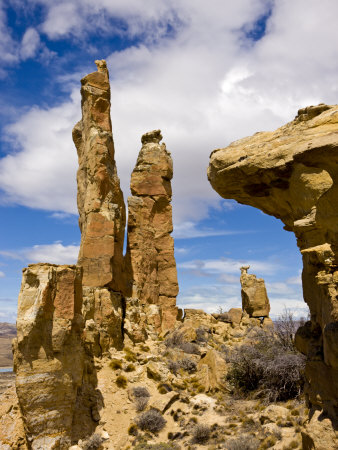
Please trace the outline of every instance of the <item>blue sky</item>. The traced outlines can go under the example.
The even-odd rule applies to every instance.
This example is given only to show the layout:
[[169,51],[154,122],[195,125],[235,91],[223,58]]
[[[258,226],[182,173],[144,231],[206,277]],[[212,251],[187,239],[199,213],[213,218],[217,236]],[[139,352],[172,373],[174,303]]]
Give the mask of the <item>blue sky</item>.
[[301,262],[294,236],[283,230],[282,223],[251,208],[218,197],[207,182],[206,171],[210,152],[235,140],[261,130],[271,130],[293,119],[300,107],[321,102],[337,104],[338,82],[338,30],[335,23],[338,12],[338,4],[333,0],[279,0],[239,0],[235,2],[191,0],[67,0],[0,0],[0,109],[1,121],[0,150],[0,320],[14,321],[22,268],[31,262],[73,263],[76,259],[80,237],[77,223],[75,174],[77,166],[76,152],[71,139],[71,129],[80,118],[80,78],[95,69],[94,60],[106,58],[110,72],[112,96],[112,119],[118,169],[125,198],[129,195],[129,180],[140,146],[140,136],[147,131],[160,128],[174,161],[173,198],[175,249],[180,285],[179,306],[203,308],[209,312],[240,305],[239,266],[250,262],[253,272],[266,280],[273,316],[278,315],[286,305],[298,315],[306,315],[307,309],[302,299],[300,280]]

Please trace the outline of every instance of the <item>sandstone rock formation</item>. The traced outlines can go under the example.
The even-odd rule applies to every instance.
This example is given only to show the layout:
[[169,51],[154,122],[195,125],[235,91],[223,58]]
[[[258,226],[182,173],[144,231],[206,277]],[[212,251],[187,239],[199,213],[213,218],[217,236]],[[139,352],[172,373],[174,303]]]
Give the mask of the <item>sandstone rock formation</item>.
[[14,342],[14,364],[16,372],[16,390],[24,422],[27,440],[33,449],[59,448],[64,450],[71,445],[72,424],[74,419],[77,390],[81,386],[84,368],[84,349],[81,337],[83,326],[81,311],[82,303],[81,268],[74,266],[57,266],[49,264],[34,264],[24,269],[22,285],[19,297],[17,327],[17,338]]
[[269,317],[270,305],[269,300],[267,294],[264,280],[261,278],[257,279],[256,275],[252,274],[248,274],[248,270],[251,266],[242,266],[241,269],[241,275],[240,279],[241,285],[242,309],[251,317]]
[[338,106],[321,105],[300,110],[298,116],[291,122],[273,132],[261,132],[233,143],[225,149],[219,149],[212,152],[208,172],[209,179],[213,187],[222,197],[235,199],[239,202],[259,208],[264,212],[279,218],[284,222],[286,230],[294,232],[303,258],[303,286],[304,298],[310,309],[311,315],[311,322],[302,334],[302,350],[307,352],[306,376],[308,381],[307,392],[310,406],[323,411],[334,423],[338,418],[338,307],[337,303],[338,275],[338,221],[337,206],[338,184]]
[[124,289],[123,268],[123,245],[125,226],[125,207],[114,158],[114,146],[110,114],[110,93],[109,76],[105,61],[95,61],[99,70],[86,76],[81,80],[82,110],[82,120],[76,124],[73,130],[73,139],[78,152],[79,166],[77,177],[78,193],[79,224],[82,236],[78,264],[83,267],[83,285],[90,287],[108,287],[114,291],[120,292]]
[[85,76],[81,81],[82,109],[82,119],[73,128],[73,139],[77,149],[79,164],[77,176],[78,193],[79,224],[81,231],[81,242],[78,263],[83,269],[83,290],[84,308],[83,312],[86,323],[85,338],[94,355],[99,356],[112,346],[122,348],[122,324],[124,305],[123,293],[125,286],[123,252],[123,246],[125,227],[125,207],[114,158],[114,146],[110,114],[110,93],[109,76],[105,60],[96,61],[98,71]]
[[[134,299],[138,299],[138,304],[145,313],[144,319],[158,331],[165,331],[174,327],[177,315],[176,298],[178,291],[176,264],[174,256],[174,241],[171,235],[173,229],[171,199],[172,194],[171,185],[171,179],[173,175],[173,166],[171,157],[164,144],[160,144],[162,137],[160,130],[156,130],[142,135],[142,147],[139,154],[136,165],[131,177],[131,190],[132,196],[128,198],[128,236],[126,260],[129,279],[129,296],[131,300],[127,301],[126,316],[128,320],[129,309]],[[129,334],[133,331],[126,329]],[[137,338],[133,332],[133,339]],[[139,339],[143,338],[141,333]]]

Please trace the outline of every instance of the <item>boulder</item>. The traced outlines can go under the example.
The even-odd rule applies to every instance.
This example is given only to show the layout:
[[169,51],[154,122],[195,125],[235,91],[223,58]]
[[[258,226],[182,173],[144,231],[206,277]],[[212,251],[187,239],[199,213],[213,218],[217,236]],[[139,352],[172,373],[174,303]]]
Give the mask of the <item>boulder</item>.
[[242,266],[241,269],[241,275],[240,279],[241,285],[242,309],[251,317],[269,317],[270,305],[264,281],[261,277],[257,279],[256,275],[247,273],[250,266]]
[[209,349],[205,355],[205,356],[201,358],[197,365],[198,370],[196,375],[198,379],[200,384],[204,387],[206,392],[222,389],[224,388],[225,379],[227,371],[227,368],[225,360],[222,357],[217,351],[213,349]]

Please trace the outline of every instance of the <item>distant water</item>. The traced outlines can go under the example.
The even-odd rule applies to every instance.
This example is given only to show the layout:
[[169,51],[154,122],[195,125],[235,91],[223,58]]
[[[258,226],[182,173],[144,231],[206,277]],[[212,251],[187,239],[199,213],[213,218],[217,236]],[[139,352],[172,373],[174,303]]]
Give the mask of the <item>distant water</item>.
[[0,373],[3,372],[13,372],[13,368],[11,367],[7,367],[9,368],[0,368]]

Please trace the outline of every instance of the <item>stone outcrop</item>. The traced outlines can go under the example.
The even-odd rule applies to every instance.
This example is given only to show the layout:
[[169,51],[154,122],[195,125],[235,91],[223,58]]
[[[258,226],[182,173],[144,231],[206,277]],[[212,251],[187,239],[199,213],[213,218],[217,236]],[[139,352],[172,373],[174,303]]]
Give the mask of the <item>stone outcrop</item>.
[[241,275],[240,280],[241,286],[242,308],[250,317],[268,317],[270,310],[270,305],[265,285],[264,279],[258,278],[253,274],[248,274],[248,270],[251,266],[242,266],[241,269]]
[[[104,407],[102,395],[98,388],[97,369],[100,365],[95,357],[108,357],[124,348],[126,335],[135,343],[174,328],[178,314],[176,299],[178,288],[172,233],[171,182],[173,170],[171,157],[164,144],[160,144],[162,137],[159,130],[142,135],[142,147],[131,180],[132,195],[129,199],[128,244],[126,257],[122,256],[125,227],[125,207],[116,168],[110,114],[110,92],[108,72],[105,61],[96,61],[98,71],[82,78],[82,119],[73,129],[73,139],[78,152],[79,168],[77,173],[79,221],[82,236],[78,262],[75,266],[44,264],[31,265],[23,271],[23,279],[19,299],[17,326],[17,338],[14,343],[14,354],[16,377],[16,390],[28,447],[35,449],[69,449],[72,443],[88,438],[100,421],[100,412]],[[14,423],[21,418],[5,417],[2,423]],[[0,433],[0,440],[6,439],[6,434]]]
[[[171,179],[173,175],[173,166],[170,153],[166,149],[165,144],[161,144],[162,136],[159,129],[142,135],[142,147],[139,154],[136,165],[131,177],[131,190],[132,196],[128,198],[128,235],[126,261],[129,284],[128,289],[129,303],[127,300],[126,314],[127,320],[132,312],[133,299],[138,299],[136,307],[140,307],[146,316],[139,317],[140,327],[143,319],[144,319],[158,331],[165,331],[174,327],[177,315],[176,298],[178,291],[176,264],[174,256],[174,241],[171,235],[173,229],[171,199],[172,195],[171,184]],[[142,332],[137,336],[133,336],[133,340],[142,338]],[[130,335],[130,330],[126,330]]]
[[301,109],[296,119],[273,132],[261,132],[233,143],[229,147],[213,151],[211,155],[208,176],[213,187],[222,197],[234,199],[241,203],[251,205],[282,220],[286,230],[294,232],[303,258],[303,271],[302,275],[304,298],[310,309],[311,315],[311,322],[301,334],[301,349],[307,353],[306,375],[307,381],[307,395],[312,409],[323,410],[323,414],[330,418],[334,426],[338,416],[338,306],[337,302],[338,286],[338,212],[337,207],[338,185],[338,106],[321,105]]
[[84,368],[84,349],[81,337],[83,329],[83,321],[81,313],[82,303],[81,268],[74,266],[58,266],[47,264],[34,264],[25,269],[18,303],[17,338],[14,342],[14,365],[16,373],[16,390],[24,422],[27,440],[33,449],[61,448],[66,449],[70,445],[78,388],[81,386]]
[[78,263],[83,269],[83,285],[90,287],[107,287],[117,292],[122,292],[124,287],[123,268],[123,246],[125,226],[125,207],[114,158],[114,146],[110,114],[110,93],[109,76],[105,61],[95,61],[99,70],[86,76],[81,80],[82,110],[82,120],[76,124],[73,130],[73,139],[77,149],[79,164],[77,176],[78,194],[79,224],[82,236]]
[[85,334],[86,342],[94,355],[99,356],[111,347],[121,348],[123,344],[122,323],[124,312],[124,303],[123,292],[125,288],[123,249],[125,226],[125,207],[114,158],[114,146],[110,114],[110,93],[109,76],[105,61],[96,61],[98,71],[85,76],[81,81],[82,109],[82,119],[73,128],[73,139],[77,149],[79,164],[77,176],[78,194],[79,225],[81,230],[81,242],[78,263],[83,269],[83,312],[86,325]]

